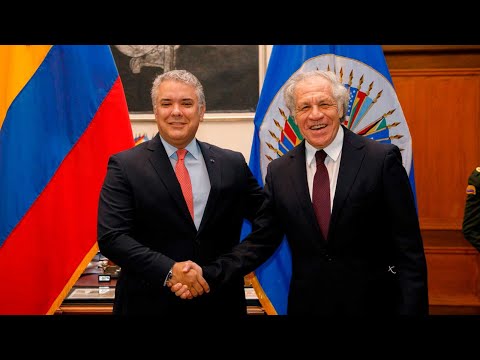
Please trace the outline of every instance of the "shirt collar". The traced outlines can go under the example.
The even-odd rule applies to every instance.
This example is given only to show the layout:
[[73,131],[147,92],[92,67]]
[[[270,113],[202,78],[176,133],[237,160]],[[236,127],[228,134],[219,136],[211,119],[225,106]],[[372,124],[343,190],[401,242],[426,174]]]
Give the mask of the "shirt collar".
[[[199,153],[199,147],[197,142],[195,138],[184,148],[196,159],[198,159]],[[170,144],[159,134],[159,136],[164,147],[169,158],[174,154],[176,155],[177,148]]]
[[[344,131],[342,126],[339,126],[336,136],[330,145],[324,148],[324,150],[327,154],[333,161],[337,161],[340,155],[342,149],[344,136]],[[315,153],[319,150],[306,141],[305,140],[306,157],[306,161],[309,166],[311,166],[313,161],[315,157]]]

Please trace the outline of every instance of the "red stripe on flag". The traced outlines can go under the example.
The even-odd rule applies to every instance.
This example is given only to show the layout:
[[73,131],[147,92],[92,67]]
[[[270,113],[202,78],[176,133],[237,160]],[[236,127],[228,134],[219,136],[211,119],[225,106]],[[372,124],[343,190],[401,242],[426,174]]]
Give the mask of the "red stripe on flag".
[[119,77],[102,104],[89,126],[64,160],[52,179],[24,217],[7,239],[0,249],[0,282],[2,290],[0,300],[0,314],[46,314],[70,281],[76,281],[72,277],[96,243],[97,209],[100,189],[105,175],[108,159],[111,154],[133,146],[133,136],[121,82]]
[[296,144],[296,141],[297,137],[294,131],[291,127],[287,120],[284,126],[284,131],[282,134],[282,141],[284,140],[283,135],[284,133],[291,143]]
[[358,91],[356,95],[356,103],[355,105],[354,114],[351,115],[351,119],[354,119],[352,123],[352,127],[355,122],[356,122],[357,118],[357,116],[361,108],[366,96],[366,94],[359,91]]

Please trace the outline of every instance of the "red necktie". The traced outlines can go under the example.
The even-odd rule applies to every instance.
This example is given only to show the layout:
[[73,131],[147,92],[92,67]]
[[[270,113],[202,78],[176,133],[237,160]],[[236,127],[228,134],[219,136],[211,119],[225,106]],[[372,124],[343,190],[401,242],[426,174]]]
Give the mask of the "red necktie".
[[315,153],[317,170],[316,171],[313,182],[312,201],[317,220],[325,240],[327,240],[331,211],[330,206],[330,191],[329,176],[324,161],[327,155],[324,150],[320,150]]
[[178,159],[175,167],[175,171],[176,175],[181,187],[187,206],[192,217],[192,219],[194,218],[193,203],[193,198],[192,187],[190,177],[187,169],[185,165],[184,161],[187,151],[186,149],[177,149],[177,155]]

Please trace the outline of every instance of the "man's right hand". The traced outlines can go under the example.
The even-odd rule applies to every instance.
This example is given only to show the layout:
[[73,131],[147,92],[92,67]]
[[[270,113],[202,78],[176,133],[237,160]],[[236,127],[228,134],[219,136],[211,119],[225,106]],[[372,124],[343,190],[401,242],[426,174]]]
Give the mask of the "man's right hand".
[[186,261],[184,262],[179,262],[175,263],[172,269],[172,278],[167,283],[171,290],[173,292],[179,297],[183,299],[191,299],[210,291],[209,285],[203,277],[202,268],[194,262],[190,261]]

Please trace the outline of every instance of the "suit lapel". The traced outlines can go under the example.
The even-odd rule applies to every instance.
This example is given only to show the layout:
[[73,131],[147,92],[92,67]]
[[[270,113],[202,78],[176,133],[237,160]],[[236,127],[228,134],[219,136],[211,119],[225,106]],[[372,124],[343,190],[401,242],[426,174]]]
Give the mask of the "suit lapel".
[[204,213],[199,228],[197,236],[201,232],[205,225],[209,220],[213,216],[216,205],[220,191],[222,179],[222,174],[221,170],[222,166],[221,162],[222,160],[212,149],[210,145],[197,140],[203,155],[205,163],[209,177],[211,187],[209,195],[207,201]]
[[172,165],[158,134],[150,141],[148,148],[151,152],[149,160],[156,172],[160,180],[164,185],[176,205],[185,216],[186,218],[190,219],[191,225],[195,227],[193,220],[190,215],[188,208]]
[[291,175],[289,178],[292,183],[292,187],[295,191],[298,201],[305,215],[308,219],[308,223],[310,223],[320,238],[323,238],[313,207],[310,196],[306,172],[306,160],[304,140],[301,144],[297,145],[291,153],[290,158],[289,172]]
[[337,220],[339,214],[354,182],[362,163],[365,153],[363,148],[364,144],[360,142],[354,137],[352,132],[344,127],[344,140],[342,150],[342,155],[333,205],[330,227],[330,233]]

